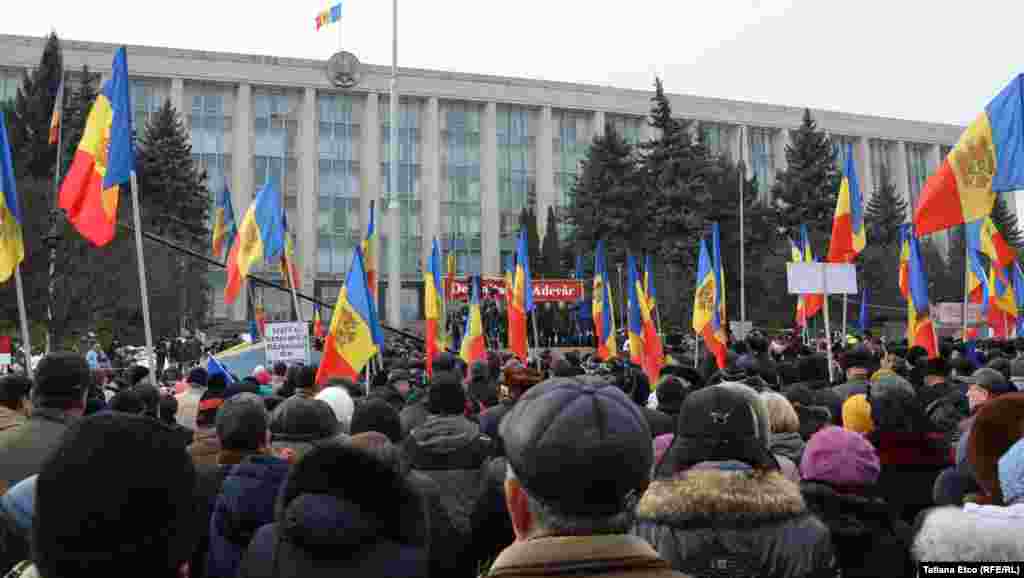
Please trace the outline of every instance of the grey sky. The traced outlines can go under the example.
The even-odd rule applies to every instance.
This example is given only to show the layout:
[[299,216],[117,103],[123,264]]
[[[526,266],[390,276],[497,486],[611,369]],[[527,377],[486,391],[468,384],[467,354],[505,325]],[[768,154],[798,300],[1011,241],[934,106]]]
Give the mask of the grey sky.
[[[1024,2],[1017,0],[856,0],[630,0],[625,2],[568,0],[439,0],[419,1],[399,0],[399,65],[425,68],[603,84],[648,89],[655,74],[662,74],[668,91],[966,125],[1015,74],[1022,72],[1019,25],[1024,18]],[[328,1],[206,0],[142,3],[109,0],[40,2],[11,1],[0,20],[0,33],[42,35],[54,27],[61,36],[76,39],[325,59],[338,47],[338,28],[314,32],[314,16]],[[367,63],[391,63],[391,2],[387,0],[345,0],[341,32],[343,45]]]

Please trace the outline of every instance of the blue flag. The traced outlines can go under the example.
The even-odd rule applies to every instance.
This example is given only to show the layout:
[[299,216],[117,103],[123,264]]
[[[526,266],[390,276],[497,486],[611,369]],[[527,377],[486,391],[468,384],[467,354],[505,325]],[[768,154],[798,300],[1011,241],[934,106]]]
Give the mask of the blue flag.
[[859,327],[861,332],[865,333],[868,329],[870,325],[868,306],[869,293],[867,288],[865,287],[862,292],[860,307],[860,312]]
[[214,356],[210,355],[207,367],[207,373],[209,378],[219,374],[225,376],[226,383],[230,385],[234,383],[234,380],[231,374],[223,364]]

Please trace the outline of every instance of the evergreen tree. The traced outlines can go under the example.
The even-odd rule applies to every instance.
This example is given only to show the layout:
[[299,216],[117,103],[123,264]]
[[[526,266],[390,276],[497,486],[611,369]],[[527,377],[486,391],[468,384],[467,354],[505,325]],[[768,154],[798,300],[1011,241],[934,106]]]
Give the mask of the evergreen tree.
[[1019,229],[1017,216],[1010,209],[1004,195],[999,193],[996,197],[996,201],[991,213],[991,219],[1008,243],[1019,250],[1024,249],[1024,236]]
[[18,91],[15,101],[14,119],[9,130],[12,149],[21,177],[52,178],[56,149],[49,143],[49,128],[55,100],[63,73],[63,59],[60,43],[55,33],[50,33],[38,66],[30,72],[25,72],[22,84]]
[[[209,235],[207,227],[210,202],[205,182],[205,172],[198,169],[192,159],[188,134],[177,112],[168,100],[146,126],[142,137],[138,143],[138,166],[143,222],[144,229],[173,240],[179,244],[197,251],[203,251]],[[161,247],[166,263],[163,267],[148,265],[151,299],[178,300],[165,303],[159,310],[164,313],[165,321],[173,329],[179,317],[204,320],[208,303],[205,265],[179,253]],[[172,270],[178,274],[166,274]]]
[[73,87],[69,84],[65,86],[66,101],[62,130],[62,142],[63,148],[62,165],[62,174],[66,173],[73,159],[74,155],[82,136],[88,115],[98,95],[100,77],[99,73],[91,73],[88,66],[83,66],[81,70],[77,84]]
[[818,129],[809,109],[805,109],[802,125],[793,135],[791,144],[786,149],[787,169],[779,172],[772,190],[772,197],[776,206],[776,216],[780,231],[790,234],[802,224],[806,224],[809,229],[818,231],[821,236],[831,230],[838,188],[841,181],[841,175],[835,164],[836,154],[831,141],[826,134]]
[[908,205],[901,195],[897,193],[889,177],[888,171],[883,165],[880,177],[881,187],[872,193],[865,209],[865,218],[869,242],[888,247],[899,245],[900,237],[900,226],[906,222],[907,218]]
[[541,250],[544,266],[542,273],[550,277],[561,277],[563,273],[561,254],[559,246],[559,238],[555,213],[553,207],[548,207],[546,229]]

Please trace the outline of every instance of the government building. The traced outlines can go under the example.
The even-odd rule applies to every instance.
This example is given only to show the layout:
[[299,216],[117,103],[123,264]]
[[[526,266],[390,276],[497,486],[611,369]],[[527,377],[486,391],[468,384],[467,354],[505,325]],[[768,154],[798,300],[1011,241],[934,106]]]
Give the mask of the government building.
[[[564,208],[581,159],[593,137],[611,126],[628,140],[639,143],[655,136],[646,122],[652,91],[415,69],[399,68],[398,167],[394,211],[379,215],[382,318],[397,327],[421,318],[422,265],[434,238],[458,255],[458,271],[500,276],[507,255],[514,253],[519,211],[532,198],[543,233],[549,207]],[[131,46],[127,49],[136,126],[140,129],[168,98],[190,132],[194,159],[207,171],[210,196],[228,187],[239,220],[259,187],[269,179],[283,191],[288,220],[295,234],[303,291],[333,303],[355,247],[364,236],[372,201],[380,208],[387,191],[390,169],[389,66],[364,65],[358,85],[340,90],[327,78],[326,61]],[[816,110],[812,111],[820,127],[831,135],[842,157],[852,143],[862,190],[867,199],[887,173],[898,191],[913,204],[925,181],[959,138],[964,127]],[[777,170],[786,168],[785,149],[802,118],[803,108],[670,94],[674,114],[697,121],[694,126],[714,152],[744,161],[766,198]],[[0,101],[14,96],[24,70],[38,65],[45,38],[0,35]],[[65,66],[73,76],[85,65],[107,77],[116,45],[62,39]],[[220,295],[226,279],[223,271],[213,271],[214,315],[217,320],[245,320],[247,298],[226,307]],[[288,318],[291,296],[268,289],[256,295],[270,318]],[[398,259],[399,279],[393,278],[385,254]],[[280,274],[266,266],[264,276],[280,278]],[[397,243],[397,257],[388,251]]]

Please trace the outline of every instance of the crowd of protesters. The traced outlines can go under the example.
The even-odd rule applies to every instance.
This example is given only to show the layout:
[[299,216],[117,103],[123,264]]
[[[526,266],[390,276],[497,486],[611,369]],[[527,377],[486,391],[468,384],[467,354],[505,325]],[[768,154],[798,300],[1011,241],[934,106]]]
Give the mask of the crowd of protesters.
[[413,346],[390,347],[369,383],[337,379],[317,385],[315,366],[258,367],[248,376],[209,375],[201,366],[154,376],[136,366],[106,384],[78,352],[50,353],[38,363],[33,379],[11,374],[0,381],[0,572],[16,578],[134,575],[203,578],[341,576],[591,576],[800,577],[915,576],[917,562],[1024,561],[1024,342],[992,342],[978,348],[944,342],[936,359],[916,348],[884,347],[875,340],[837,350],[839,365],[832,379],[825,355],[797,344],[781,348],[758,335],[731,345],[725,368],[681,356],[667,365],[656,385],[629,363],[545,351],[527,364],[497,351],[470,367],[447,352],[426,366]]

